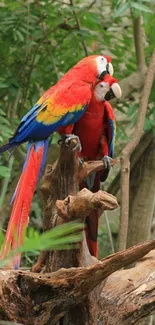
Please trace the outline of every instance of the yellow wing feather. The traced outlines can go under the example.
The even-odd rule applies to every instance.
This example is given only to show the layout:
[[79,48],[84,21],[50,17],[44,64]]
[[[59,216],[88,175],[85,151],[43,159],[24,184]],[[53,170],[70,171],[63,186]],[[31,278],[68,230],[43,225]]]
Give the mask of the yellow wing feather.
[[[43,102],[40,109],[37,114],[36,119],[38,122],[46,124],[52,124],[56,122],[62,117],[68,113],[72,113],[80,111],[83,107],[83,104],[75,104],[70,106],[70,107],[62,105],[55,103],[55,98],[56,94],[55,93]],[[41,104],[41,100],[40,101],[39,99],[38,104]]]

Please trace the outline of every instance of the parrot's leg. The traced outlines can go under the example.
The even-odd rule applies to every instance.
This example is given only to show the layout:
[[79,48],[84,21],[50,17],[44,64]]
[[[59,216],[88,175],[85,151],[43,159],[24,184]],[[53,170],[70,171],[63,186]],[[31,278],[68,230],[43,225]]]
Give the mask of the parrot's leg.
[[65,135],[62,136],[62,139],[59,140],[58,143],[59,144],[61,144],[63,140],[64,141],[65,141],[66,146],[69,146],[71,141],[75,139],[77,143],[75,145],[72,149],[73,151],[78,150],[80,152],[82,149],[79,137],[73,134],[67,134]]
[[102,173],[100,178],[101,182],[103,182],[107,179],[111,166],[111,162],[112,158],[108,156],[104,156],[102,159],[104,163],[104,169],[103,173]]

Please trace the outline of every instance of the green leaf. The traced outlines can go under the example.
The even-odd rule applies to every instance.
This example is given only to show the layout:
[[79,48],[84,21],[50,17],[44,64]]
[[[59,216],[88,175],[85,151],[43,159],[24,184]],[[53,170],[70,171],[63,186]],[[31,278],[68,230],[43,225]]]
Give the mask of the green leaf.
[[0,82],[0,87],[1,89],[6,88],[10,87],[9,86],[8,84],[4,82]]
[[136,103],[135,105],[129,106],[128,109],[128,114],[127,112],[128,117],[132,116],[133,114],[137,114],[137,110],[138,106]]
[[1,176],[5,178],[5,177],[8,178],[10,177],[10,172],[9,168],[4,166],[0,166],[0,176]]
[[137,9],[137,10],[146,12],[153,13],[153,12],[150,8],[143,4],[135,2],[131,2],[131,7]]
[[114,14],[114,18],[118,17],[126,12],[126,10],[130,7],[130,3],[127,2],[125,3],[124,4],[119,6],[117,10],[116,10]]
[[16,35],[18,35],[19,40],[22,42],[24,42],[24,38],[22,34],[19,30],[16,30]]
[[141,0],[142,2],[155,3],[155,0]]
[[56,144],[59,142],[57,141],[61,139],[61,136],[57,133],[55,132],[52,137],[52,144]]
[[149,118],[148,120],[147,116],[145,119],[144,126],[144,131],[146,132],[151,130],[152,128],[151,122]]
[[[82,236],[82,232],[80,230],[84,229],[83,228],[83,224],[73,221],[56,227],[40,235],[36,232],[31,231],[31,235],[30,238],[25,237],[24,243],[23,246],[18,248],[17,250],[10,253],[6,260],[0,261],[0,266],[2,266],[8,263],[8,260],[18,252],[38,251],[45,250],[57,250],[72,249],[77,247],[77,243],[81,240]],[[14,236],[16,239],[16,232],[14,232]]]

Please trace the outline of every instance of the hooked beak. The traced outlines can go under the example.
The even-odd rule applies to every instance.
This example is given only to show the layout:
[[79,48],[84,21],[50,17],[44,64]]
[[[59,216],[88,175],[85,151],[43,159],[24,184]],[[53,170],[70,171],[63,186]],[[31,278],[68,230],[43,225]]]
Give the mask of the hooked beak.
[[105,71],[104,71],[99,75],[98,76],[98,80],[103,80],[103,79],[107,74],[108,76],[108,73],[106,69]]
[[98,77],[99,80],[103,80],[103,78],[107,75],[108,75],[112,76],[114,72],[113,65],[112,66],[111,62],[108,62],[106,66],[106,70],[101,73]]
[[106,101],[110,101],[111,99],[115,98],[119,99],[122,95],[122,91],[119,85],[117,84],[119,83],[113,83],[110,88],[108,92],[106,93],[105,98]]

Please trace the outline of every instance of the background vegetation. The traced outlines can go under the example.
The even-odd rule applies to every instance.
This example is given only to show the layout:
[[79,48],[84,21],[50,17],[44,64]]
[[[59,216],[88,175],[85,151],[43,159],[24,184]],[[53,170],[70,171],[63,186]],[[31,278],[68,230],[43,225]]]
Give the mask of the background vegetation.
[[[115,76],[120,80],[123,93],[122,102],[114,104],[117,121],[117,130],[115,156],[119,156],[122,149],[129,139],[133,132],[137,117],[137,109],[145,76],[154,45],[155,7],[155,1],[147,0],[128,1],[122,0],[90,0],[86,1],[78,0],[74,1],[48,0],[0,0],[0,49],[0,141],[2,145],[11,137],[21,118],[33,105],[43,92],[53,84],[71,67],[84,56],[96,53],[108,54],[112,57]],[[153,87],[150,98],[148,111],[145,123],[145,136],[134,154],[134,161],[131,173],[131,189],[130,216],[129,245],[148,238],[153,232],[153,217],[155,190],[153,174],[155,170],[154,132],[155,126],[155,92]],[[25,145],[23,145],[9,157],[7,152],[0,157],[0,184],[1,188],[0,209],[0,227],[4,230],[10,211],[9,202],[21,171],[25,153]],[[40,193],[36,191],[31,210],[30,225],[40,232],[42,228]],[[103,215],[101,222],[99,238],[100,244],[100,257],[109,254],[112,249],[109,239],[109,233]],[[106,186],[110,192],[117,196],[119,201],[119,166],[113,170]],[[108,215],[113,236],[114,248],[116,249],[119,220],[119,209],[112,214]],[[48,158],[51,163],[58,156],[57,136],[54,135]],[[33,259],[26,255],[28,263],[32,263]],[[142,192],[138,195],[138,188]],[[139,203],[143,200],[143,204]]]

